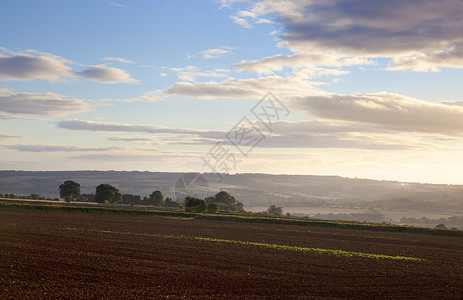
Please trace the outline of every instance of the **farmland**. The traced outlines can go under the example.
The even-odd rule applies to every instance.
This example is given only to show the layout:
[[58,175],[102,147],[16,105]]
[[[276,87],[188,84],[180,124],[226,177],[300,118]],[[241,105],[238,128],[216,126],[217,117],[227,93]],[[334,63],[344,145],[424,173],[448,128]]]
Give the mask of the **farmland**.
[[284,299],[319,298],[438,298],[459,299],[463,294],[462,280],[463,238],[438,236],[305,226],[221,221],[136,215],[67,212],[58,211],[14,210],[0,209],[0,298],[99,298],[191,298],[203,299],[232,298],[279,298]]

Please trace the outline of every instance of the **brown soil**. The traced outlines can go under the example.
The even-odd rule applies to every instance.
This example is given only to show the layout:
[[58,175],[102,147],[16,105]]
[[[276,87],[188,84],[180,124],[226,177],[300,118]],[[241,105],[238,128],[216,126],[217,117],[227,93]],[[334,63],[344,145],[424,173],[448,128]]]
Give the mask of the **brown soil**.
[[[298,226],[175,219],[159,217],[16,210],[0,210],[0,299],[64,299],[113,299],[117,298],[192,299],[311,299],[330,298],[373,299],[421,299],[426,298],[463,299],[463,239],[461,238]],[[305,247],[326,248],[377,254],[409,256],[427,260],[422,262],[337,256],[253,246],[178,238],[160,237],[160,235],[213,238]]]

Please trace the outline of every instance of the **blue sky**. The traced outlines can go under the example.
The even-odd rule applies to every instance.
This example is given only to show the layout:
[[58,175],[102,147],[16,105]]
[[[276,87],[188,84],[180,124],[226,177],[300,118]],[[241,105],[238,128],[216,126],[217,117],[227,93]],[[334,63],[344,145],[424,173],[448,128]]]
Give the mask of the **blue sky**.
[[[0,169],[44,170],[122,170],[227,172],[231,173],[254,172],[282,174],[318,174],[380,179],[441,183],[463,183],[463,164],[461,134],[463,127],[462,86],[463,50],[463,4],[456,0],[397,1],[359,0],[302,0],[286,1],[264,0],[144,1],[140,0],[40,1],[3,0],[0,6]],[[265,109],[268,126],[252,112]],[[239,136],[239,130],[252,136]],[[270,91],[270,96],[259,102]]]

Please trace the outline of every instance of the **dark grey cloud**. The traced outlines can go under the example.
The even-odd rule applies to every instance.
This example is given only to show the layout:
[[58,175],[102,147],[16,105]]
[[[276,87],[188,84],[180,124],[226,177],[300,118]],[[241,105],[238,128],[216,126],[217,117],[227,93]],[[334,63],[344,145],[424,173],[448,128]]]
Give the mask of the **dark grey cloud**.
[[463,40],[463,6],[460,0],[392,0],[388,1],[376,0],[344,0],[330,1],[317,0],[313,1],[299,1],[301,17],[289,14],[282,9],[274,8],[283,13],[279,16],[285,27],[286,31],[281,37],[291,48],[307,50],[311,47],[319,49],[344,52],[350,52],[354,54],[363,53],[369,55],[379,55],[383,56],[400,55],[425,51],[437,50]]
[[[279,43],[297,53],[321,53],[339,56],[374,57],[394,58],[388,70],[437,71],[441,68],[463,68],[463,6],[461,0],[392,0],[388,1],[378,0],[295,0],[282,2],[278,0],[232,0],[227,2],[248,2],[251,6],[250,13],[258,16],[271,15],[282,25]],[[256,64],[249,66],[243,64],[242,67],[258,67]]]

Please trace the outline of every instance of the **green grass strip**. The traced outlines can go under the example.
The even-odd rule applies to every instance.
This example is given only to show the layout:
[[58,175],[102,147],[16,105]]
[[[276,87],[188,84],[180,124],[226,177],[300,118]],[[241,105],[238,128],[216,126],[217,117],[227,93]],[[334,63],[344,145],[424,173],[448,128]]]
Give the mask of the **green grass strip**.
[[395,260],[419,262],[425,261],[425,259],[415,258],[416,257],[394,256],[378,254],[374,254],[350,251],[329,249],[305,247],[281,245],[277,244],[258,243],[258,242],[245,241],[222,239],[202,237],[193,236],[153,234],[143,233],[122,232],[106,230],[86,229],[71,228],[67,226],[66,230],[79,231],[86,231],[116,234],[142,236],[163,238],[170,239],[182,239],[202,241],[243,245],[261,247],[281,250],[307,252],[325,255],[332,255],[340,257],[359,257],[373,259],[382,259]]

